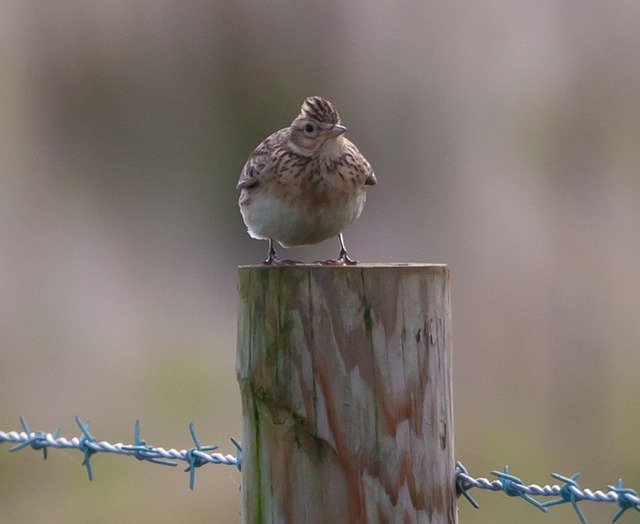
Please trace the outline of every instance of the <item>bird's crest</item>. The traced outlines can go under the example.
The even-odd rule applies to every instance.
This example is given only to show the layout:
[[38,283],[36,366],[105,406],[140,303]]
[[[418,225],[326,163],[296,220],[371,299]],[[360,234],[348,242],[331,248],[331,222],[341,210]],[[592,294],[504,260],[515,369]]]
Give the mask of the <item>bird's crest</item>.
[[340,118],[336,110],[330,102],[318,96],[313,96],[307,98],[302,104],[300,116],[322,123],[339,124],[340,122]]

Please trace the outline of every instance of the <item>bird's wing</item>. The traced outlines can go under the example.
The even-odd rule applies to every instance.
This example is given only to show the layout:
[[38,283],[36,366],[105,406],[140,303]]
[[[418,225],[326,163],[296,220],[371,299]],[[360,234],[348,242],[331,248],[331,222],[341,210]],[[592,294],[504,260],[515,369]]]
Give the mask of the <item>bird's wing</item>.
[[266,169],[273,151],[275,145],[282,141],[287,129],[281,129],[268,137],[260,143],[250,155],[241,172],[236,188],[239,189],[245,189],[253,187],[259,184],[262,174]]
[[374,173],[373,169],[370,164],[354,144],[346,139],[343,140],[346,145],[348,150],[353,158],[357,159],[356,166],[362,176],[364,181],[364,185],[372,186],[377,184],[377,180]]
[[241,172],[236,188],[239,189],[246,189],[257,185],[260,179],[260,175],[266,166],[267,160],[267,155],[259,153],[260,145],[251,155],[245,164]]
[[370,186],[372,186],[377,184],[377,180],[374,172],[371,166],[367,160],[363,158],[363,159],[366,164],[366,176],[364,184]]

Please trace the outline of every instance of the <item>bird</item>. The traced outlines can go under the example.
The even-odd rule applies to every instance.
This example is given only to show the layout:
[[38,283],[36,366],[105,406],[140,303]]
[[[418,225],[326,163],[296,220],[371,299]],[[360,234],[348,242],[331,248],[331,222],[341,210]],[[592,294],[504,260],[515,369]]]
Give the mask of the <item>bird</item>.
[[268,256],[263,263],[268,265],[297,264],[302,262],[278,258],[275,247],[275,241],[285,248],[315,244],[337,235],[341,249],[338,258],[316,262],[331,265],[352,265],[358,263],[350,258],[344,243],[343,231],[360,216],[366,200],[365,187],[375,185],[377,181],[371,165],[352,142],[343,136],[346,130],[337,111],[329,101],[319,96],[305,98],[298,115],[289,126],[274,132],[260,143],[251,153],[242,170],[237,185],[240,191],[239,208],[249,235],[253,238],[268,240]]

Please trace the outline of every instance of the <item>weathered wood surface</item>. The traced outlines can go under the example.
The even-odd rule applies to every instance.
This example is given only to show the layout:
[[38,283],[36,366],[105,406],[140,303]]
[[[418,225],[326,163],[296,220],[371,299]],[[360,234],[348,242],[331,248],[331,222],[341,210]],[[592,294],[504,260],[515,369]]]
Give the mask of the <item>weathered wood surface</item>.
[[249,266],[239,268],[239,306],[237,372],[242,394],[244,429],[242,475],[243,523],[457,523],[454,469],[451,382],[451,326],[449,272],[445,265],[364,264],[350,267],[297,266],[281,267]]

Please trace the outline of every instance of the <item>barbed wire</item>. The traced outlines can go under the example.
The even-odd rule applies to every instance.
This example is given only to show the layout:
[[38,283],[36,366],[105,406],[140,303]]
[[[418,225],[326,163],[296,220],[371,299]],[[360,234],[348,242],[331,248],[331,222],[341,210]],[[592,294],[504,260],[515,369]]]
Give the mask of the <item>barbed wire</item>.
[[230,439],[236,449],[236,455],[224,455],[220,453],[205,453],[219,448],[212,445],[201,445],[193,424],[190,422],[189,428],[195,447],[178,451],[172,448],[168,450],[150,445],[140,438],[140,424],[137,420],[134,427],[134,445],[126,445],[121,443],[113,444],[95,439],[89,431],[90,423],[84,423],[77,415],[75,419],[81,431],[80,437],[75,437],[69,440],[65,438],[59,437],[59,428],[50,433],[46,433],[42,431],[31,432],[24,418],[19,419],[24,431],[20,432],[12,431],[7,433],[0,430],[0,442],[15,442],[19,443],[9,449],[13,452],[28,446],[36,450],[42,449],[45,460],[48,448],[77,448],[85,454],[82,464],[86,469],[89,480],[93,480],[93,476],[90,461],[93,454],[100,452],[106,452],[130,456],[156,464],[177,467],[176,460],[187,462],[188,466],[183,470],[190,473],[190,489],[194,489],[196,469],[207,463],[231,465],[241,468],[242,453],[240,443],[234,438]]
[[[619,509],[612,519],[614,524],[627,509],[634,509],[640,512],[640,498],[634,490],[623,487],[621,479],[619,479],[616,486],[608,486],[609,491],[605,492],[598,490],[581,489],[575,480],[579,477],[579,473],[575,473],[570,478],[552,472],[551,477],[564,482],[560,485],[546,485],[542,487],[536,484],[527,485],[519,478],[510,474],[508,465],[501,471],[491,471],[498,479],[491,481],[485,478],[475,478],[469,475],[467,470],[461,462],[457,462],[456,471],[456,485],[458,494],[463,496],[471,503],[474,508],[479,508],[477,502],[469,495],[468,490],[473,487],[495,491],[502,491],[509,496],[519,496],[542,511],[547,512],[549,507],[561,504],[568,503],[572,505],[582,524],[588,523],[578,504],[579,500],[587,500],[597,502],[616,502]],[[534,496],[549,497],[560,497],[543,503],[533,498]]]
[[[207,453],[219,448],[213,445],[201,445],[193,424],[188,425],[195,446],[184,450],[167,449],[152,446],[140,438],[140,424],[137,420],[134,427],[134,442],[131,446],[120,443],[114,444],[97,440],[89,431],[90,423],[74,417],[81,431],[81,436],[68,439],[59,436],[59,428],[50,433],[41,431],[31,432],[24,418],[21,417],[22,432],[11,431],[7,432],[0,431],[0,442],[18,443],[9,449],[13,452],[28,446],[36,450],[42,450],[46,460],[48,448],[75,448],[83,452],[84,458],[82,464],[86,469],[89,480],[93,479],[90,459],[95,453],[102,452],[121,454],[156,464],[176,467],[178,461],[186,461],[187,467],[183,470],[190,473],[190,489],[194,489],[196,469],[206,464],[220,464],[236,466],[240,471],[242,460],[242,451],[240,443],[234,438],[230,439],[236,449],[236,455],[216,453]],[[510,496],[519,496],[542,511],[547,513],[549,507],[570,502],[582,524],[588,523],[577,503],[584,500],[599,502],[615,502],[619,508],[611,521],[615,523],[626,510],[633,509],[640,512],[640,496],[632,489],[624,488],[620,479],[615,486],[608,486],[609,491],[581,489],[576,481],[580,473],[567,477],[554,473],[550,475],[563,484],[540,486],[536,484],[527,485],[520,479],[510,473],[508,465],[504,470],[490,472],[498,478],[490,481],[484,477],[472,477],[460,461],[456,463],[455,480],[458,494],[463,496],[474,508],[479,508],[478,504],[468,492],[472,488],[486,489],[492,491],[501,491]],[[532,497],[558,497],[545,502],[541,502]]]

